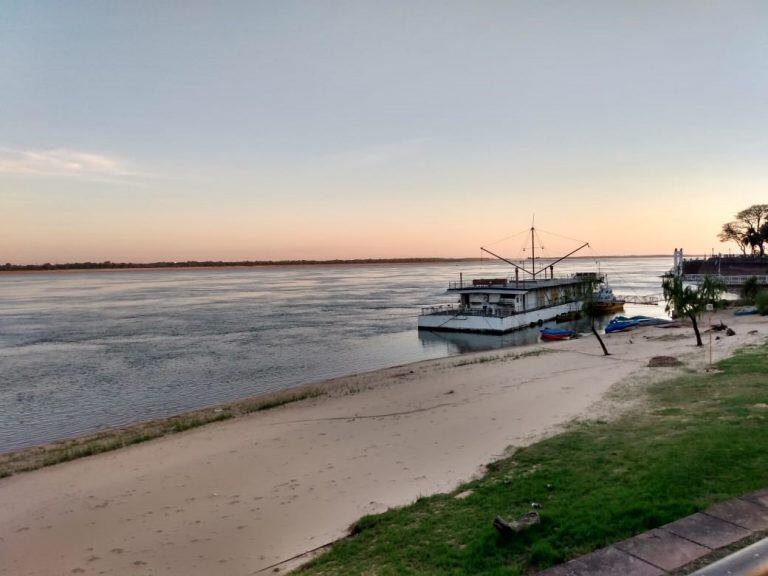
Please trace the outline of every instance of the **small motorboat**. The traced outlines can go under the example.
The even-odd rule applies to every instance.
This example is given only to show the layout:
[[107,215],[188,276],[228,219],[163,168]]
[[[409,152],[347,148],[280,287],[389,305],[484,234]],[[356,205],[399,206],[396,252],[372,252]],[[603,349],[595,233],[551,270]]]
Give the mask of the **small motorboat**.
[[614,318],[613,321],[622,322],[636,322],[638,326],[653,326],[664,325],[672,323],[672,320],[654,317],[638,315],[630,317],[627,317],[619,315]]
[[550,328],[545,328],[540,331],[541,339],[545,341],[552,341],[567,340],[572,338],[576,336],[576,331],[568,329]]
[[607,334],[617,332],[622,332],[631,330],[638,327],[640,325],[638,321],[629,319],[623,320],[614,319],[605,327],[605,333]]
[[737,309],[733,314],[737,316],[742,316],[758,314],[758,309],[754,306],[748,306],[750,307],[745,307]]

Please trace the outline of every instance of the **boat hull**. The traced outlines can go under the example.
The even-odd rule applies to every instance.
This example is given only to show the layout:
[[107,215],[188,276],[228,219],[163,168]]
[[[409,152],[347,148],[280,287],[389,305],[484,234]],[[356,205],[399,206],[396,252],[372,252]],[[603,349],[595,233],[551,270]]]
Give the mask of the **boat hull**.
[[577,301],[502,317],[496,316],[464,315],[458,312],[452,315],[448,314],[426,314],[418,317],[418,328],[423,330],[467,332],[494,334],[501,334],[514,331],[554,319],[558,315],[580,311],[583,302]]
[[597,314],[608,314],[614,312],[620,311],[624,309],[624,302],[620,301],[614,302],[597,302],[593,303],[594,309]]
[[554,341],[567,340],[575,337],[576,333],[574,330],[545,328],[540,331],[540,336],[542,341]]

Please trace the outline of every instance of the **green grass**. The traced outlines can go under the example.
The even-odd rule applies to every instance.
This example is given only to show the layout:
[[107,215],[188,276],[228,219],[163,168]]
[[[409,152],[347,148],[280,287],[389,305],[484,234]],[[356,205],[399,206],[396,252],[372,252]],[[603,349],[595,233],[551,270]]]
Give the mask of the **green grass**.
[[[412,505],[360,519],[349,536],[299,572],[304,575],[337,574],[394,575],[419,574],[464,575],[509,575],[528,574],[690,514],[715,502],[768,486],[768,346],[745,350],[719,364],[720,372],[708,374],[688,374],[669,381],[648,385],[644,406],[611,422],[580,422],[565,432],[519,451],[491,465],[484,477],[459,487],[456,492],[421,499]],[[496,514],[509,518],[530,510],[530,502],[541,503],[541,524],[511,540],[496,534],[491,523]],[[454,494],[470,489],[474,492],[466,499],[456,499]]]
[[323,392],[311,390],[296,394],[277,398],[273,400],[267,400],[244,407],[243,412],[246,413],[254,411],[263,411],[272,409],[291,403],[311,398],[314,398],[322,395]]
[[516,360],[529,357],[536,357],[544,354],[553,352],[553,350],[533,350],[521,353],[512,353],[489,356],[482,356],[466,360],[463,360],[453,364],[453,367],[457,367],[501,361],[503,362]]
[[181,415],[162,420],[139,424],[125,429],[111,430],[91,436],[62,441],[43,446],[0,455],[0,478],[8,477],[16,473],[25,472],[125,447],[157,438],[173,433],[180,432],[211,423],[228,419],[234,416],[229,412],[204,411],[197,414]]

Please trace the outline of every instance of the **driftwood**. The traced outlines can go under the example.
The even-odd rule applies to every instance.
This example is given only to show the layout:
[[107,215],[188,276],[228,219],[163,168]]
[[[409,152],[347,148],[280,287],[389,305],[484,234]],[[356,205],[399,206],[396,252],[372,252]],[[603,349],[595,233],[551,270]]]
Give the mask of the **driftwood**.
[[505,535],[511,535],[516,534],[533,526],[540,523],[540,516],[538,512],[533,511],[522,515],[516,519],[509,522],[498,516],[494,519],[493,524],[494,528],[502,534]]

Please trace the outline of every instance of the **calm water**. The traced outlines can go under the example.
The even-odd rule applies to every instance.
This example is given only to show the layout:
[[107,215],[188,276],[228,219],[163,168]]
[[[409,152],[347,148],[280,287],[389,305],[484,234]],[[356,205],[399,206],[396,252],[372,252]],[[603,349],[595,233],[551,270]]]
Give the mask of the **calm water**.
[[[443,289],[463,271],[464,278],[508,275],[510,268],[502,264],[453,264],[287,267],[235,269],[101,272],[0,275],[0,452],[184,411],[322,379],[469,351],[536,342],[536,329],[501,337],[417,332],[415,319],[421,306],[455,301]],[[660,292],[658,276],[670,268],[671,258],[605,259],[600,264],[617,294],[647,294]],[[593,260],[572,260],[558,268],[561,273],[596,270]],[[660,307],[627,307],[626,314],[664,315]]]

